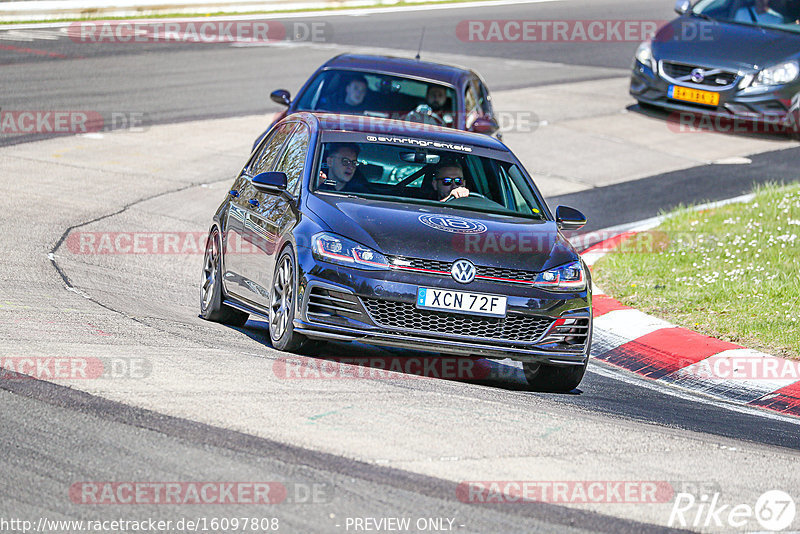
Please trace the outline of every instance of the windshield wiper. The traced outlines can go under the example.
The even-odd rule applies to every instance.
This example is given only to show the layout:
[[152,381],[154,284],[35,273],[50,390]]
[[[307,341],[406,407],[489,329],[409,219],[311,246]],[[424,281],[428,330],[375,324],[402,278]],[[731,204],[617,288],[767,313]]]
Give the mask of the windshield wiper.
[[690,15],[709,21],[716,23],[718,22],[718,20],[704,13],[699,12],[689,11]]
[[356,199],[361,198],[365,198],[353,194],[348,192],[335,191],[316,189],[311,192],[316,193],[329,194],[343,197]]

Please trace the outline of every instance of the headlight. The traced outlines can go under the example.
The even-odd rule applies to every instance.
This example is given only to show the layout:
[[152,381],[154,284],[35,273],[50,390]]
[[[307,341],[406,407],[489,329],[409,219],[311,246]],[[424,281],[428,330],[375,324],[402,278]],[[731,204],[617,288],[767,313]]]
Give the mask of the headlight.
[[551,270],[547,271],[538,274],[533,286],[552,291],[579,291],[585,289],[586,285],[586,279],[583,266],[580,261],[576,261]]
[[375,270],[389,270],[388,260],[380,253],[346,238],[327,232],[321,232],[312,237],[312,251],[315,258],[319,260],[360,269]]
[[758,75],[753,85],[769,86],[789,83],[797,79],[800,74],[800,67],[797,61],[791,61],[764,69]]
[[652,46],[651,41],[645,41],[640,44],[635,54],[635,58],[638,62],[655,70],[652,52]]

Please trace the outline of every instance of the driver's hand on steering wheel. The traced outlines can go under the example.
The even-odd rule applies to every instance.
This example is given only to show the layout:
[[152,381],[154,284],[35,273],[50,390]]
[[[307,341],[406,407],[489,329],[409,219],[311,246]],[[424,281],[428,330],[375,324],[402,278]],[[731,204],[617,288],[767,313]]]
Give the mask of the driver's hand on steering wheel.
[[450,200],[451,198],[455,198],[455,199],[468,197],[470,195],[470,191],[465,187],[461,186],[454,189],[450,191],[449,195],[440,200],[443,202]]

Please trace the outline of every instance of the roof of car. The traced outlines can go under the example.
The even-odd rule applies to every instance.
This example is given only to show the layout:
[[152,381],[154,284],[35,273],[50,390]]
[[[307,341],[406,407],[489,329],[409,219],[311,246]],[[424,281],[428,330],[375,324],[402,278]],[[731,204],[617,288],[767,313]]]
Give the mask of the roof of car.
[[300,112],[290,116],[290,118],[316,122],[321,130],[328,131],[342,131],[366,133],[372,133],[384,136],[403,136],[413,138],[420,138],[455,144],[464,144],[508,152],[508,148],[500,141],[487,135],[430,125],[426,125],[399,120],[363,116],[323,113]]
[[456,85],[459,80],[472,75],[473,71],[467,68],[407,58],[389,56],[349,54],[342,54],[331,59],[323,65],[322,69],[335,68],[341,68],[366,71],[389,73],[418,77],[450,84]]

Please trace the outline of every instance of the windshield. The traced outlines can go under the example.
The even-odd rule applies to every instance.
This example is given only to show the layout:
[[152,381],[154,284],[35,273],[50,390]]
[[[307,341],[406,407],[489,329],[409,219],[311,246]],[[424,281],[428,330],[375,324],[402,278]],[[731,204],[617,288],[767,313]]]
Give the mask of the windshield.
[[697,14],[701,14],[716,20],[786,30],[800,33],[800,0],[702,0],[691,10]]
[[494,213],[544,220],[544,210],[523,171],[514,163],[452,150],[441,150],[372,142],[332,142],[324,144],[316,183],[311,184],[312,190],[352,195],[395,202],[430,204],[474,211]]
[[325,70],[313,79],[298,101],[297,111],[320,111],[380,117],[406,120],[446,126],[453,126],[455,122],[456,96],[454,89],[448,86],[395,76],[357,71],[343,70]]

